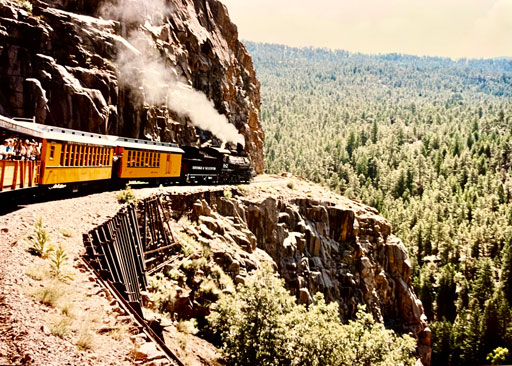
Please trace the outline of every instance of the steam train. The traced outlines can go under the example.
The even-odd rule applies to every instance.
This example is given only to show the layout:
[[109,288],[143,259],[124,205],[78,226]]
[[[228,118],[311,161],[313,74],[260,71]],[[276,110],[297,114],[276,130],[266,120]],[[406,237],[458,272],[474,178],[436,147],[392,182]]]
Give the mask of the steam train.
[[3,140],[16,139],[17,144],[23,148],[24,142],[36,152],[31,156],[19,156],[6,152],[6,148],[12,141],[3,144],[0,156],[0,197],[6,197],[14,192],[31,191],[66,186],[74,189],[89,184],[100,186],[111,184],[121,185],[134,180],[160,184],[205,184],[248,183],[254,174],[247,156],[240,145],[236,151],[212,147],[179,146],[171,143],[157,142],[98,134],[39,124],[25,120],[16,120],[0,116],[0,136]]

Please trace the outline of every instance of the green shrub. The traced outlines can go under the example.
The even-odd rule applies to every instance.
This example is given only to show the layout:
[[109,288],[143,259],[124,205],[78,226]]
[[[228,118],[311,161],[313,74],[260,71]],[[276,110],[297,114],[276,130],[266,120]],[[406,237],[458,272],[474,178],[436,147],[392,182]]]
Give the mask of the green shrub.
[[337,303],[326,304],[322,294],[315,295],[313,304],[307,309],[302,305],[295,305],[295,299],[285,290],[283,281],[275,277],[270,268],[266,267],[262,270],[258,270],[246,278],[245,285],[238,285],[236,293],[224,295],[213,307],[208,320],[222,341],[222,350],[226,356],[228,365],[270,365],[341,366],[364,365],[381,366],[396,365],[409,366],[414,364],[415,341],[409,336],[397,337],[392,330],[387,330],[362,308],[358,311],[356,319],[344,325],[340,322]]
[[178,323],[177,326],[177,330],[183,333],[189,334],[193,334],[194,335],[198,333],[197,322],[196,318],[192,318],[188,320],[183,320]]
[[506,348],[502,347],[497,347],[497,348],[492,351],[494,352],[489,353],[486,358],[487,361],[491,362],[492,365],[496,365],[503,364],[506,360],[510,351]]
[[136,201],[136,196],[132,189],[129,185],[126,185],[125,189],[120,191],[117,195],[116,197],[118,202],[122,204],[125,203],[132,203]]
[[30,14],[32,14],[33,8],[33,6],[31,2],[26,0],[16,0],[17,3],[21,5],[20,6]]
[[50,264],[51,272],[54,277],[63,281],[73,278],[70,273],[64,273],[65,263],[67,259],[67,255],[63,248],[60,244],[57,249],[53,253],[50,258]]
[[52,246],[49,243],[50,238],[48,232],[44,229],[43,224],[42,218],[39,218],[35,225],[34,234],[29,237],[29,241],[30,245],[28,251],[33,255],[41,257],[46,258],[49,252],[53,250]]

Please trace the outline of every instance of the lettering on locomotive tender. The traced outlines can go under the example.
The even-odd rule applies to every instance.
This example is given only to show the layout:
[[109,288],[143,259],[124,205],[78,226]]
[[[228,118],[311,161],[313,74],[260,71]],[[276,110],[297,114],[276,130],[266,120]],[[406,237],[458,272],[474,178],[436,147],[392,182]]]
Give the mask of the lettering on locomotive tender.
[[192,169],[195,170],[204,170],[215,171],[216,169],[216,167],[208,166],[192,166]]

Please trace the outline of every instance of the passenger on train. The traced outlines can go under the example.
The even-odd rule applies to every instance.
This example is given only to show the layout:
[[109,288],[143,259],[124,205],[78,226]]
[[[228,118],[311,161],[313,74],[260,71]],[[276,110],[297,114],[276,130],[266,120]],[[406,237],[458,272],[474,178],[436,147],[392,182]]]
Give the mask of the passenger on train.
[[11,144],[9,139],[6,139],[0,147],[0,160],[6,160],[10,157],[11,153]]
[[33,140],[31,142],[27,139],[23,140],[16,136],[9,138],[5,138],[4,141],[0,147],[0,160],[38,160],[40,155],[41,144]]

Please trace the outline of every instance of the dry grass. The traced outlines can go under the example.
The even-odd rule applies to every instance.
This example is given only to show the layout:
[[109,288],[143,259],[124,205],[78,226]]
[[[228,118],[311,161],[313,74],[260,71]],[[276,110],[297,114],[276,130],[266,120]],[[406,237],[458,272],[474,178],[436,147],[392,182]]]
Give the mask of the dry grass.
[[65,288],[60,282],[56,281],[47,282],[40,287],[29,289],[28,293],[38,301],[45,305],[50,306],[55,308],[59,303],[61,299],[66,293]]
[[81,351],[90,350],[94,349],[95,345],[95,334],[93,330],[92,330],[88,321],[85,320],[81,322],[78,332],[78,337],[76,343],[77,348]]
[[56,316],[51,320],[49,328],[51,333],[51,334],[63,339],[67,338],[71,333],[71,331],[70,327],[72,324],[72,319],[71,319],[67,316]]
[[35,280],[40,281],[47,279],[50,277],[48,268],[47,268],[46,264],[42,263],[43,264],[36,264],[32,266],[26,268],[25,273],[27,276]]
[[60,231],[60,233],[66,238],[71,238],[73,236],[73,232],[71,230],[63,228],[62,228],[58,230]]

